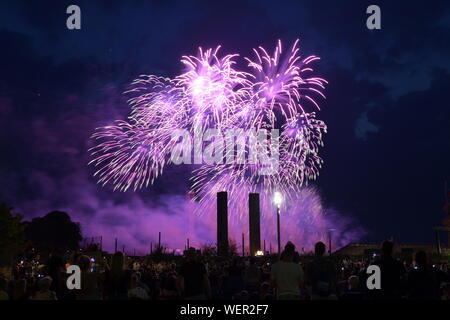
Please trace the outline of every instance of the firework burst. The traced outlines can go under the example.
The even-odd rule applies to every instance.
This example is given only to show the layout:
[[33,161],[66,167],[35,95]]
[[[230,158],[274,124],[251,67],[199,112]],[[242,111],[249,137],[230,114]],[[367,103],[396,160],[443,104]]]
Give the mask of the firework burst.
[[264,48],[253,49],[256,57],[254,60],[246,58],[248,65],[253,71],[254,82],[252,90],[255,101],[255,105],[264,112],[273,127],[276,120],[277,112],[281,113],[284,119],[290,119],[300,113],[304,114],[306,111],[302,104],[305,100],[313,105],[320,110],[319,105],[313,96],[318,95],[325,98],[322,92],[327,81],[321,78],[308,76],[313,70],[310,63],[321,58],[314,56],[309,56],[303,59],[299,54],[299,40],[295,41],[291,49],[284,53],[281,41],[279,40],[274,52],[271,57]]
[[173,79],[178,88],[182,88],[184,95],[183,103],[190,105],[191,115],[195,125],[199,125],[203,128],[213,127],[220,128],[231,124],[235,114],[239,109],[248,94],[248,89],[251,83],[248,79],[249,74],[234,69],[235,60],[239,55],[233,54],[218,57],[220,46],[215,49],[210,49],[203,51],[201,47],[197,56],[184,56],[181,61],[185,66],[187,70],[182,74]]
[[[248,65],[248,70],[244,71],[236,69],[237,54],[219,55],[220,47],[206,50],[199,48],[198,56],[184,56],[181,61],[185,67],[185,72],[172,79],[154,76],[142,76],[135,80],[127,93],[133,95],[129,100],[131,111],[128,121],[117,121],[116,125],[99,128],[93,137],[99,143],[91,150],[93,157],[91,163],[99,168],[95,174],[101,184],[112,183],[117,190],[139,189],[153,184],[155,180],[171,162],[171,152],[177,142],[171,137],[174,130],[183,129],[194,134],[213,127],[222,133],[228,130],[259,131],[263,129],[267,130],[266,145],[260,145],[250,138],[246,147],[237,151],[225,149],[218,141],[209,142],[218,150],[235,160],[224,163],[203,164],[193,170],[191,191],[200,202],[212,199],[218,191],[228,191],[231,198],[238,198],[250,192],[259,192],[263,199],[269,199],[275,190],[283,192],[287,198],[293,197],[307,181],[317,177],[322,163],[319,153],[326,127],[324,122],[316,118],[315,110],[320,110],[317,97],[324,97],[322,92],[327,81],[312,75],[312,63],[320,58],[315,56],[301,57],[297,39],[290,50],[284,50],[279,40],[272,56],[263,48],[254,49],[255,59],[244,58]],[[238,159],[252,157],[252,148],[270,148],[277,145],[276,171],[272,174],[261,174],[261,169],[268,164],[258,162],[244,163]],[[273,129],[278,129],[280,133],[275,135]],[[202,142],[202,147],[206,147],[206,143]]]

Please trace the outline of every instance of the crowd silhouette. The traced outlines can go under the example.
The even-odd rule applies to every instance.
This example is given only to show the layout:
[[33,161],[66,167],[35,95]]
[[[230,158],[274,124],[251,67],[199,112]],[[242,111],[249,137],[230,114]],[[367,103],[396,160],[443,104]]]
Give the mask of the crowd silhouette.
[[[246,257],[233,256],[228,258],[206,255],[193,248],[187,249],[182,257],[161,261],[152,257],[127,257],[121,252],[117,252],[109,257],[102,257],[98,261],[80,251],[74,251],[64,255],[51,254],[45,264],[34,261],[20,261],[9,277],[0,274],[0,300],[181,300],[236,300],[245,301],[296,300],[376,300],[380,299],[399,300],[403,299],[420,300],[450,300],[450,275],[447,263],[430,264],[426,253],[422,251],[415,253],[414,262],[410,265],[393,257],[393,242],[384,240],[380,256],[367,260],[357,260],[327,255],[325,244],[321,242],[315,243],[314,256],[300,255],[295,249],[294,243],[288,242],[280,256]],[[68,290],[66,283],[67,277],[66,268],[72,264],[77,264],[81,271],[81,289]],[[368,275],[366,271],[369,265],[378,265],[381,271],[381,290],[368,290],[366,283]]]

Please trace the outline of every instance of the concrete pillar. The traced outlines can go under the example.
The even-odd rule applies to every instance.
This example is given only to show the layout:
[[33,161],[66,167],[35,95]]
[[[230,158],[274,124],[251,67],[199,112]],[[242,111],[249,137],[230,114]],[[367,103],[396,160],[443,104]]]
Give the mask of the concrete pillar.
[[218,255],[222,256],[226,256],[228,253],[228,215],[227,196],[227,192],[218,192],[217,195],[217,251]]
[[261,250],[260,235],[260,201],[258,193],[249,193],[249,233],[250,255],[255,257],[256,252]]

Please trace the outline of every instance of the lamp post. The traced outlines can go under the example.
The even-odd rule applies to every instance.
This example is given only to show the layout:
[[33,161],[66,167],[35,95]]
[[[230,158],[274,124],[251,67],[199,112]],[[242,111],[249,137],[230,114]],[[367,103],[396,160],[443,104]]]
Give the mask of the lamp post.
[[332,232],[336,229],[329,229],[328,232],[329,248],[328,252],[330,256],[332,252],[331,244],[332,246]]
[[278,253],[280,256],[281,252],[281,243],[280,224],[280,207],[283,200],[282,196],[280,192],[275,192],[273,201],[277,208],[277,233],[278,249]]

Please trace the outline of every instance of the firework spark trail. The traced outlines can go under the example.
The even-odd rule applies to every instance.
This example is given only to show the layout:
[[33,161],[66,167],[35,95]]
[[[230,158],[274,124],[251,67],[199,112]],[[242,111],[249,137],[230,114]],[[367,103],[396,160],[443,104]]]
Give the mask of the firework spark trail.
[[174,81],[179,88],[183,88],[185,104],[190,105],[194,121],[199,121],[202,128],[208,128],[212,127],[221,128],[230,124],[234,118],[236,112],[249,94],[248,89],[251,83],[248,79],[249,74],[234,69],[236,54],[227,55],[222,58],[217,57],[221,46],[218,46],[215,50],[211,49],[204,51],[200,47],[198,57],[192,56],[183,56],[181,61],[187,69],[186,72],[176,77]]
[[152,76],[143,76],[132,83],[133,88],[127,92],[139,93],[138,96],[129,100],[132,110],[129,121],[117,121],[115,126],[100,127],[92,137],[100,143],[89,150],[95,158],[90,162],[101,168],[93,175],[99,177],[98,181],[104,185],[110,182],[114,184],[114,190],[127,191],[130,187],[135,190],[149,186],[162,172],[165,166],[170,160],[170,153],[175,144],[171,137],[172,131],[176,128],[182,128],[187,126],[188,118],[183,107],[179,102],[180,94],[170,79]]
[[155,130],[135,123],[131,123],[124,121],[117,121],[115,126],[111,126],[105,127],[95,133],[93,137],[98,140],[103,141],[99,145],[91,149],[92,155],[97,158],[89,162],[101,167],[93,176],[100,176],[98,181],[104,185],[110,182],[115,186],[115,190],[125,191],[131,187],[136,190],[152,183],[161,174],[166,162],[166,155],[170,153],[173,144],[167,143],[154,139],[155,134]]
[[[192,191],[200,201],[205,202],[205,206],[214,205],[214,201],[210,201],[217,192],[225,190],[229,193],[230,198],[238,198],[251,192],[258,192],[263,197],[271,198],[276,191],[283,193],[287,201],[294,199],[303,185],[307,185],[309,180],[316,180],[323,162],[318,153],[322,143],[322,136],[326,131],[326,126],[323,121],[315,119],[315,113],[307,115],[300,115],[296,118],[283,125],[283,129],[280,139],[279,164],[275,173],[270,175],[260,175],[260,169],[264,166],[259,163],[253,164],[242,164],[237,162],[209,165],[204,165],[193,171],[192,184]],[[244,199],[238,202],[241,206],[235,213],[245,215],[247,203]],[[244,149],[243,151],[247,156],[250,149]],[[205,209],[200,211],[209,211]]]
[[276,117],[276,112],[278,109],[286,120],[294,117],[299,113],[307,113],[301,103],[301,99],[306,99],[313,104],[316,108],[320,110],[319,106],[314,98],[304,93],[309,91],[325,98],[322,92],[327,81],[321,78],[315,77],[308,77],[305,75],[314,70],[308,65],[313,61],[321,59],[315,56],[310,56],[302,60],[300,55],[298,46],[299,40],[295,41],[290,51],[283,53],[281,41],[279,40],[273,55],[271,57],[264,48],[253,49],[257,60],[246,58],[248,65],[253,71],[255,81],[253,85],[253,97],[256,101],[255,104],[265,112],[268,119],[274,128]]
[[[319,58],[315,56],[310,56],[302,60],[299,54],[298,39],[287,53],[283,52],[281,41],[279,40],[274,53],[271,57],[264,48],[254,49],[256,60],[245,58],[253,72],[252,77],[254,81],[250,89],[252,97],[249,110],[242,108],[241,113],[247,116],[238,126],[248,129],[265,129],[281,127],[280,147],[280,159],[277,173],[273,175],[259,175],[259,165],[249,164],[244,166],[236,161],[232,163],[209,165],[205,165],[194,171],[192,191],[201,199],[221,190],[227,190],[232,197],[242,189],[243,183],[252,186],[252,192],[261,185],[266,192],[272,193],[277,190],[285,194],[288,198],[310,179],[316,179],[323,161],[318,155],[318,146],[322,145],[322,135],[326,130],[326,125],[321,121],[315,119],[315,113],[307,113],[300,100],[311,103],[315,108],[320,109],[317,102],[307,93],[316,94],[324,98],[321,90],[327,82],[323,78],[313,77],[308,78],[304,74],[313,71],[309,64]],[[282,117],[281,121],[277,121],[277,115]],[[245,157],[250,156],[247,148]],[[278,122],[285,123],[280,126]]]
[[[295,198],[295,194],[308,180],[317,178],[322,161],[318,153],[326,127],[325,123],[317,119],[309,107],[320,110],[315,97],[325,97],[322,92],[326,83],[324,79],[308,75],[314,72],[310,65],[319,58],[315,56],[301,58],[297,40],[290,49],[285,52],[279,40],[272,56],[263,48],[254,49],[255,59],[244,58],[248,63],[249,72],[236,69],[237,54],[219,56],[220,47],[204,51],[201,47],[197,56],[184,56],[181,61],[186,69],[184,73],[172,79],[154,76],[142,76],[134,81],[128,93],[134,96],[129,101],[131,111],[128,121],[118,121],[115,126],[100,128],[93,136],[99,143],[91,149],[94,159],[90,162],[99,167],[96,175],[102,184],[112,183],[117,190],[125,191],[131,188],[135,190],[151,185],[171,161],[170,153],[176,143],[170,136],[176,129],[185,129],[192,133],[201,133],[210,128],[216,128],[222,132],[230,129],[243,130],[279,129],[281,133],[279,139],[279,161],[277,174],[260,175],[261,163],[245,164],[238,161],[240,156],[249,157],[251,146],[236,153],[233,161],[220,164],[204,164],[193,171],[191,192],[201,201],[213,198],[218,191],[228,191],[231,197],[237,197],[248,192],[259,192],[268,199],[274,191],[281,191],[289,198]],[[274,143],[274,137],[269,133],[269,144]],[[217,150],[223,151],[223,146],[216,145]],[[226,156],[235,149],[224,152]],[[213,141],[211,145],[219,142]]]

